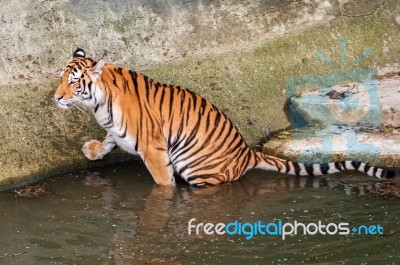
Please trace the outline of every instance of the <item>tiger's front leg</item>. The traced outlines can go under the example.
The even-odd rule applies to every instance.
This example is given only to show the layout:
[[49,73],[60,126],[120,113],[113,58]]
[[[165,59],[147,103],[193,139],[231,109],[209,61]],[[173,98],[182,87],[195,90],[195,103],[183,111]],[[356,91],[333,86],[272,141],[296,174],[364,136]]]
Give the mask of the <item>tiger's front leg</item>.
[[146,149],[141,151],[141,156],[146,166],[153,178],[156,183],[160,185],[170,185],[175,186],[175,181],[173,173],[174,173],[173,166],[169,157],[168,152],[167,144],[159,139],[161,138],[156,138],[148,141],[152,143]]
[[108,134],[103,142],[101,142],[97,140],[92,140],[85,143],[81,149],[86,158],[90,160],[96,160],[101,159],[108,153],[116,146],[116,142],[111,134]]

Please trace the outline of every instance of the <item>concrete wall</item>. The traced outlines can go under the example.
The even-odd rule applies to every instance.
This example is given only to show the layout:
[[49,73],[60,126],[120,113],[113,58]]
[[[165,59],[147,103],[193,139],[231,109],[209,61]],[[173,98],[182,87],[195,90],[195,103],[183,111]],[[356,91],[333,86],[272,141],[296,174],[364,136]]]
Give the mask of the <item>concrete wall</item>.
[[349,54],[355,57],[368,47],[373,50],[373,57],[356,67],[378,66],[399,61],[400,44],[400,9],[397,1],[315,0],[289,1],[244,1],[222,0],[217,1],[201,0],[188,1],[134,0],[100,1],[58,0],[48,1],[9,0],[0,2],[0,140],[0,182],[3,188],[8,188],[51,175],[131,158],[117,151],[100,162],[87,162],[79,151],[85,141],[94,138],[101,139],[105,134],[95,123],[90,114],[79,110],[63,111],[53,106],[52,97],[59,73],[68,61],[76,47],[84,48],[89,56],[95,59],[103,58],[108,62],[141,71],[160,81],[189,87],[208,98],[232,118],[250,144],[255,144],[265,132],[278,130],[290,126],[285,114],[285,80],[293,76],[334,71],[328,66],[315,59],[315,51],[321,51],[332,58],[339,58],[337,39],[343,37],[349,38]]

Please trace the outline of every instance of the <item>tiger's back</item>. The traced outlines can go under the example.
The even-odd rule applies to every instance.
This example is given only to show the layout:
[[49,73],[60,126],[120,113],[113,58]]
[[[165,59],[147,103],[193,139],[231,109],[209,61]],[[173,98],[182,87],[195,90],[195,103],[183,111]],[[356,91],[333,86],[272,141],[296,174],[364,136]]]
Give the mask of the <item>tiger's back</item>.
[[96,62],[86,57],[83,50],[79,49],[74,53],[73,59],[61,76],[60,83],[55,94],[55,98],[60,107],[66,108],[78,104],[84,105],[92,111],[98,122],[108,133],[103,142],[95,140],[85,143],[82,149],[86,157],[93,160],[100,159],[117,145],[128,152],[140,155],[157,184],[170,185],[175,183],[174,173],[176,173],[189,183],[197,186],[214,185],[239,179],[248,170],[254,167],[298,175],[320,175],[355,169],[380,178],[392,177],[394,172],[370,166],[365,163],[347,161],[318,165],[320,164],[307,165],[270,156],[252,150],[245,142],[242,136],[232,122],[210,102],[190,90],[178,86],[162,84],[134,71],[105,64],[103,60]]

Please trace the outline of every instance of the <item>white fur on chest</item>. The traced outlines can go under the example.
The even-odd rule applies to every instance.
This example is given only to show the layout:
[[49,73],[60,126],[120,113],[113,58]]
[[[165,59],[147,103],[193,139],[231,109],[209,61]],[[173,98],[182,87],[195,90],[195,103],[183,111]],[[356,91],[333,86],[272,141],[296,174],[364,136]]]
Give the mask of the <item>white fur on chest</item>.
[[119,108],[114,107],[113,110],[112,120],[110,123],[110,115],[106,108],[102,107],[94,115],[99,125],[103,127],[108,133],[112,135],[117,145],[118,146],[125,151],[132,154],[139,154],[136,150],[137,146],[136,147],[137,140],[127,132],[125,127],[121,125],[121,118],[122,116]]
[[126,137],[122,138],[121,138],[117,135],[112,134],[118,146],[125,151],[131,154],[138,154],[138,153],[135,149],[137,140],[127,134]]

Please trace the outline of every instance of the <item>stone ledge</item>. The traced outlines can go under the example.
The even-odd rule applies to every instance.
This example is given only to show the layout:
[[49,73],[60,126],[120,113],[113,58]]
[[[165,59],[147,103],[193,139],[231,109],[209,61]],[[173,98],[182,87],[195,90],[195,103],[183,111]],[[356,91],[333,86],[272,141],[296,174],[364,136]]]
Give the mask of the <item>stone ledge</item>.
[[388,167],[400,167],[400,136],[384,134],[377,132],[357,132],[352,129],[346,128],[339,128],[334,126],[322,130],[318,127],[308,127],[308,131],[297,132],[291,133],[286,131],[277,135],[264,144],[263,151],[268,154],[292,160],[296,160],[301,162],[320,163],[335,161],[352,160],[368,162],[372,162],[372,164]]
[[[348,83],[343,83],[330,88],[324,88],[292,97],[290,101],[293,105],[292,112],[294,118],[301,117],[311,125],[278,134],[264,145],[264,151],[269,154],[303,162],[319,163],[344,160],[353,160],[369,162],[388,167],[400,167],[400,135],[396,128],[400,127],[400,120],[399,116],[400,110],[400,80],[396,71],[391,78],[378,79]],[[339,99],[330,99],[326,93],[334,89],[340,93],[346,92],[347,100]],[[371,100],[374,88],[377,96],[375,103]],[[338,106],[342,103],[342,109],[333,109],[332,105]],[[377,85],[368,87],[372,83]]]

